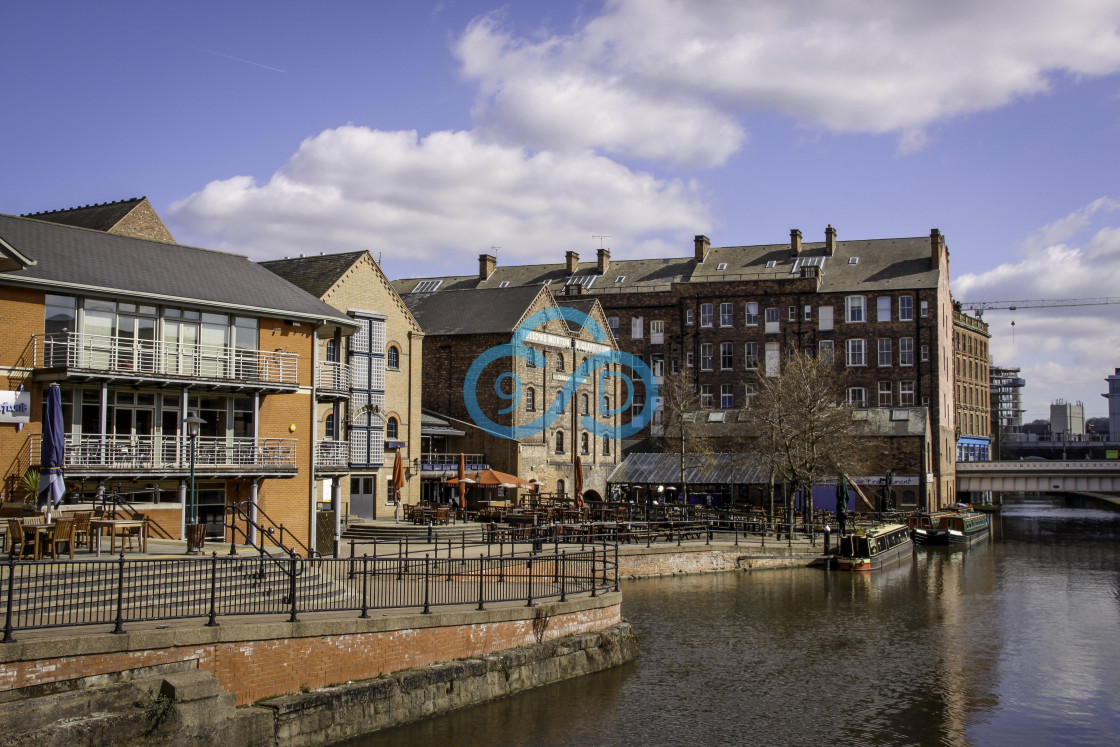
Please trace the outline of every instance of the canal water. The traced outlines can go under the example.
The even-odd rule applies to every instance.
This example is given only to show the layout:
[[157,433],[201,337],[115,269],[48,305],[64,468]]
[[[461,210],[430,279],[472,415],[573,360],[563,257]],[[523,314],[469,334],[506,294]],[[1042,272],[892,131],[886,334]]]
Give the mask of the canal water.
[[642,639],[640,659],[626,666],[366,737],[353,745],[761,745],[1023,745],[1116,745],[1120,739],[1120,513],[1067,503],[1058,497],[1021,497],[993,519],[993,540],[967,549],[923,548],[886,571],[860,576],[813,569],[714,574],[626,582],[623,613]]

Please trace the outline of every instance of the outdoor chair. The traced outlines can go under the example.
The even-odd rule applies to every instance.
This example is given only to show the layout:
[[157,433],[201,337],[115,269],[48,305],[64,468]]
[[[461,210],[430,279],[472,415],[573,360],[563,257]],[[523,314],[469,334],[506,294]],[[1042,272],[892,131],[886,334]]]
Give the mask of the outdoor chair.
[[[122,549],[124,539],[127,537],[129,549],[132,550],[132,541],[134,537],[139,541],[141,538],[142,527],[126,527],[121,530],[122,542]],[[148,518],[146,514],[136,513],[131,517],[135,520],[144,522],[144,529],[147,526]]]
[[70,559],[74,560],[74,538],[75,520],[72,518],[64,518],[58,520],[53,533],[49,540],[49,546],[51,557],[56,558],[58,557],[60,545],[66,544],[69,553]]
[[[28,535],[18,519],[10,518],[7,521],[8,531],[5,540],[5,550],[13,557],[21,558],[34,556],[34,531]],[[17,556],[17,546],[20,551]],[[30,535],[31,541],[27,541]]]
[[74,513],[74,542],[81,544],[89,544],[90,538],[90,522],[93,516],[93,512],[89,511]]

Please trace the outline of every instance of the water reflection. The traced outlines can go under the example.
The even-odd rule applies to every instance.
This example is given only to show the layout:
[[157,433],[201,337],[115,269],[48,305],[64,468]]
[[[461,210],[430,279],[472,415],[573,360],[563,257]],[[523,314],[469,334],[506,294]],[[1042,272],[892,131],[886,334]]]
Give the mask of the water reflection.
[[1113,744],[1120,729],[1120,643],[1119,514],[1071,507],[1061,502],[1030,500],[1008,508],[995,523],[992,541],[967,549],[929,548],[880,573],[852,575],[813,569],[655,579],[626,583],[624,613],[642,637],[642,657],[631,665],[375,735],[354,744],[411,745],[448,743],[489,745],[756,744]]

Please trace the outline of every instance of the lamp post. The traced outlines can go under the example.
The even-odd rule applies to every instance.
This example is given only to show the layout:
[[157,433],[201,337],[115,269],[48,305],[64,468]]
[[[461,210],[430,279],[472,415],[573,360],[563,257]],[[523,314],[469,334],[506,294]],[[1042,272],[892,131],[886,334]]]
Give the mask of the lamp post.
[[195,411],[188,411],[188,415],[184,420],[190,441],[190,492],[188,498],[188,532],[188,553],[193,554],[198,552],[198,547],[195,546],[189,528],[197,523],[197,501],[195,483],[195,465],[196,443],[201,427],[206,421],[199,417]]

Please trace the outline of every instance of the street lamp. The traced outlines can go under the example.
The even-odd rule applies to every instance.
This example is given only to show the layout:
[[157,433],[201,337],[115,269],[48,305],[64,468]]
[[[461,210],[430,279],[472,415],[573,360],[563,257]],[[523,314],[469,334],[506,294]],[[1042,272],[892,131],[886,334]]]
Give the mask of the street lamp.
[[190,441],[190,494],[188,500],[188,553],[198,553],[198,548],[194,546],[191,540],[189,527],[197,523],[197,501],[195,485],[195,465],[196,443],[201,427],[206,421],[199,417],[195,411],[189,411],[184,421]]

